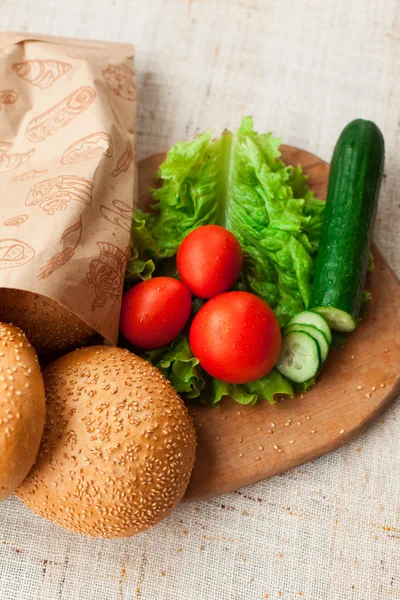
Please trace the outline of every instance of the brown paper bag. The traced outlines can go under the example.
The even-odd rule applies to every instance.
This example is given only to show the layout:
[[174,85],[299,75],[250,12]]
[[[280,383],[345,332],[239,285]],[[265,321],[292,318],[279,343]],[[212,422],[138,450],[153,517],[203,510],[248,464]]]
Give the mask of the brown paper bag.
[[117,342],[119,315],[125,267],[129,251],[132,212],[135,193],[135,127],[136,99],[132,46],[18,33],[1,33],[0,38],[0,287],[14,288],[39,293],[58,301],[111,342]]

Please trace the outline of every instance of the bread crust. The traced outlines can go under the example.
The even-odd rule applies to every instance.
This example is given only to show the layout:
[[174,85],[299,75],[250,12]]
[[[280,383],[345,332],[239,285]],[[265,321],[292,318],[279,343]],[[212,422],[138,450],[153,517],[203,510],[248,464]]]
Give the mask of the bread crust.
[[45,422],[45,398],[43,381],[36,353],[23,332],[17,328],[11,325],[0,323],[0,383],[2,392],[0,396],[0,500],[4,499],[14,491],[27,475],[35,460],[38,451]]
[[68,351],[89,343],[95,334],[94,330],[82,320],[59,303],[47,297],[31,292],[7,288],[0,288],[0,321],[14,324],[23,330],[38,353],[43,354]]
[[36,465],[17,492],[22,501],[36,513],[72,531],[94,537],[127,537],[149,528],[168,515],[184,494],[193,468],[196,442],[194,426],[186,407],[171,385],[155,367],[124,349],[102,346],[94,346],[81,349],[66,355],[49,365],[44,372],[47,406],[46,426]]

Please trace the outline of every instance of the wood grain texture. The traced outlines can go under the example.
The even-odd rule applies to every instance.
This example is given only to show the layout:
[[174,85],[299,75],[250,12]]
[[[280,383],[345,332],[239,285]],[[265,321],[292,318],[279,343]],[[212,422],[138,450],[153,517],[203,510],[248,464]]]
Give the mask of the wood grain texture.
[[[186,497],[190,501],[204,499],[235,490],[281,473],[336,449],[351,439],[378,416],[400,390],[400,283],[378,249],[374,246],[375,269],[368,279],[367,288],[372,294],[370,310],[355,332],[349,335],[345,347],[332,350],[315,387],[306,394],[270,406],[266,401],[254,406],[242,406],[226,398],[215,408],[204,406],[190,407],[198,435],[197,459]],[[319,197],[326,199],[329,165],[311,153],[289,146],[281,145],[282,157],[285,163],[295,165],[300,163],[309,178],[309,185]],[[139,203],[145,208],[149,202],[148,188],[155,185],[154,175],[166,155],[162,152],[139,162]]]

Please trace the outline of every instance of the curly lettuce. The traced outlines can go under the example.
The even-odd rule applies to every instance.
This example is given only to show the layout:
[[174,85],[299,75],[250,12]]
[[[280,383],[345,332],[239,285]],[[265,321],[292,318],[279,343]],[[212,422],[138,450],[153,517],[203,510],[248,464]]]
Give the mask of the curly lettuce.
[[[270,133],[260,135],[254,131],[252,117],[245,117],[236,133],[225,131],[219,139],[213,139],[213,132],[209,130],[199,135],[192,142],[180,142],[171,149],[159,170],[160,187],[151,191],[154,201],[151,212],[135,211],[132,234],[132,257],[128,264],[126,282],[128,286],[157,274],[177,276],[174,258],[180,243],[189,232],[200,226],[213,223],[223,226],[234,233],[242,245],[245,259],[241,275],[236,287],[252,292],[265,300],[274,311],[282,328],[292,316],[306,309],[310,298],[314,259],[318,244],[323,217],[324,203],[316,198],[308,188],[300,166],[294,167],[286,165],[280,160],[279,148],[281,141]],[[246,385],[230,385],[207,377],[191,353],[186,333],[167,347],[149,355],[149,360],[159,367],[183,396],[191,399],[202,398],[213,404],[228,394],[242,404],[253,403],[262,397],[272,402],[277,394],[293,395],[292,385],[274,370],[263,379]]]

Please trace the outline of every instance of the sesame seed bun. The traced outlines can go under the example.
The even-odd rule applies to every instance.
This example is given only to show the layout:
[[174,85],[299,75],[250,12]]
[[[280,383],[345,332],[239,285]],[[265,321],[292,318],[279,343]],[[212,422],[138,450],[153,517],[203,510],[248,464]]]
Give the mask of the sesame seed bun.
[[35,351],[22,331],[11,325],[0,323],[0,479],[0,501],[11,494],[27,475],[36,457],[39,447],[45,421],[45,400],[43,380]]
[[171,385],[155,367],[126,350],[104,346],[94,346],[77,350],[53,362],[44,371],[47,406],[46,426],[36,464],[17,492],[25,504],[38,514],[72,531],[94,537],[128,537],[147,529],[166,517],[184,495],[194,463],[196,440],[194,427],[186,407]]
[[13,289],[0,288],[0,321],[14,324],[23,330],[36,350],[40,354],[59,352],[65,352],[88,343],[95,334],[94,330],[58,302],[44,296],[31,292]]

